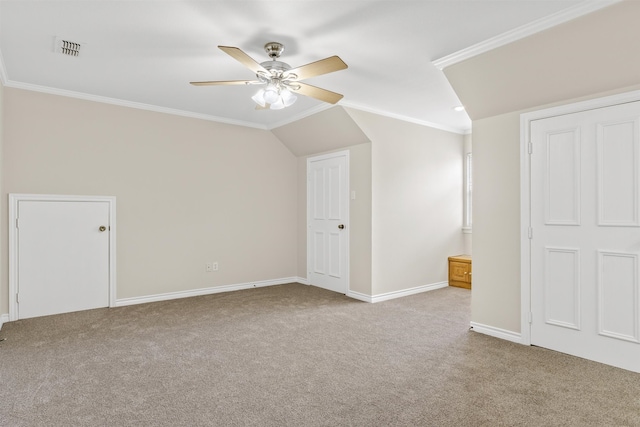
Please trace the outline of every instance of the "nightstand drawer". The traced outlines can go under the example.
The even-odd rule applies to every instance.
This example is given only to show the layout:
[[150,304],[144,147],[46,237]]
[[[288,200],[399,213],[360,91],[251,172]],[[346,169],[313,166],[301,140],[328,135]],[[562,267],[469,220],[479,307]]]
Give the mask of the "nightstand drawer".
[[471,289],[472,277],[472,268],[471,257],[467,255],[460,255],[456,256],[448,257],[449,263],[449,285],[452,286]]

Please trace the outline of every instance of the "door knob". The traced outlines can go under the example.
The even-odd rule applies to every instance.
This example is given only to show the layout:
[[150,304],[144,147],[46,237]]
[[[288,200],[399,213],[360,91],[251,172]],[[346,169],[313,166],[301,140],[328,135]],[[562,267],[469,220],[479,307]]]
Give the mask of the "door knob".
[[338,225],[339,230],[340,229],[344,229],[345,228],[344,224],[339,224],[341,225]]
[[100,232],[102,232],[106,231],[107,227],[106,229],[106,226],[100,226],[99,229]]

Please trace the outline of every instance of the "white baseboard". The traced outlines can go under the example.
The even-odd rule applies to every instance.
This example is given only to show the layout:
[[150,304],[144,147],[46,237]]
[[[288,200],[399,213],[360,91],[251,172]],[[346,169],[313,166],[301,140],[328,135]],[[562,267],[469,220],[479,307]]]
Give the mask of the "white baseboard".
[[7,313],[3,314],[0,314],[0,331],[1,329],[3,324],[9,322],[9,314]]
[[380,302],[392,299],[399,298],[420,293],[434,290],[446,287],[448,286],[448,282],[440,282],[436,283],[420,286],[403,290],[390,292],[382,294],[375,295],[371,297],[373,303]]
[[239,284],[227,285],[184,291],[172,292],[139,297],[124,298],[116,300],[115,307],[121,307],[125,306],[183,298],[233,291],[292,283],[300,283],[300,278],[296,277],[285,278],[251,282]]
[[474,331],[480,333],[498,338],[517,343],[523,344],[522,338],[521,334],[511,331],[506,330],[499,328],[481,324],[474,322],[470,322],[470,325]]
[[373,302],[372,297],[368,295],[353,291],[348,291],[346,295],[348,297],[362,301],[366,302],[371,303]]
[[308,285],[310,284],[307,278],[300,277],[296,277],[295,279],[296,282],[301,284]]
[[372,296],[353,291],[348,291],[346,295],[352,298],[371,303],[375,303],[416,294],[446,287],[448,286],[448,282],[439,282],[433,284],[425,285],[407,289],[380,294]]

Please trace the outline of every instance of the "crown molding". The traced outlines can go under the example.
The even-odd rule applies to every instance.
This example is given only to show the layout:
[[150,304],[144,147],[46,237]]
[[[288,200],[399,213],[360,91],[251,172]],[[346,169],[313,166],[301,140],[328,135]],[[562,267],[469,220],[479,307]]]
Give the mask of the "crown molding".
[[438,59],[432,61],[432,64],[440,70],[473,57],[505,45],[566,22],[607,7],[620,2],[624,0],[587,0],[578,4],[546,17],[514,29]]
[[[31,84],[6,80],[0,52],[0,77],[4,86],[14,88],[68,97],[102,103],[150,111],[234,125],[270,131],[274,129],[326,110],[335,105],[324,103],[284,120],[269,125],[265,125],[187,111],[107,97]],[[341,101],[338,105],[421,125],[459,134],[469,133],[469,129],[458,128],[421,120],[359,105]]]
[[192,118],[223,123],[228,124],[265,130],[268,130],[267,126],[251,122],[242,121],[187,111],[157,106],[153,105],[107,97],[43,86],[12,81],[8,79],[4,85],[8,87],[62,96],[91,101],[126,107]]

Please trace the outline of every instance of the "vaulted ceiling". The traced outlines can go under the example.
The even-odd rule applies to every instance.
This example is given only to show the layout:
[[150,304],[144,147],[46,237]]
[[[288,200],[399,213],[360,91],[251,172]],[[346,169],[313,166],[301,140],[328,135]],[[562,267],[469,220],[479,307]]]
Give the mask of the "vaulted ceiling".
[[[576,0],[360,1],[299,0],[295,1],[189,1],[104,1],[100,0],[60,1],[3,0],[0,4],[0,72],[4,85],[66,95],[268,129],[272,129],[327,109],[331,105],[301,95],[293,106],[278,111],[256,110],[251,97],[257,90],[256,86],[191,86],[189,81],[251,79],[256,77],[238,61],[218,49],[218,45],[237,46],[258,62],[269,60],[262,47],[269,41],[278,41],[286,46],[280,59],[294,67],[338,54],[348,65],[348,69],[312,78],[305,82],[345,95],[338,104],[463,133],[471,127],[467,113],[452,110],[460,103],[443,72],[431,62],[506,35],[526,35],[522,29],[541,27],[580,12],[588,2]],[[59,38],[81,44],[78,57],[55,52]]]

